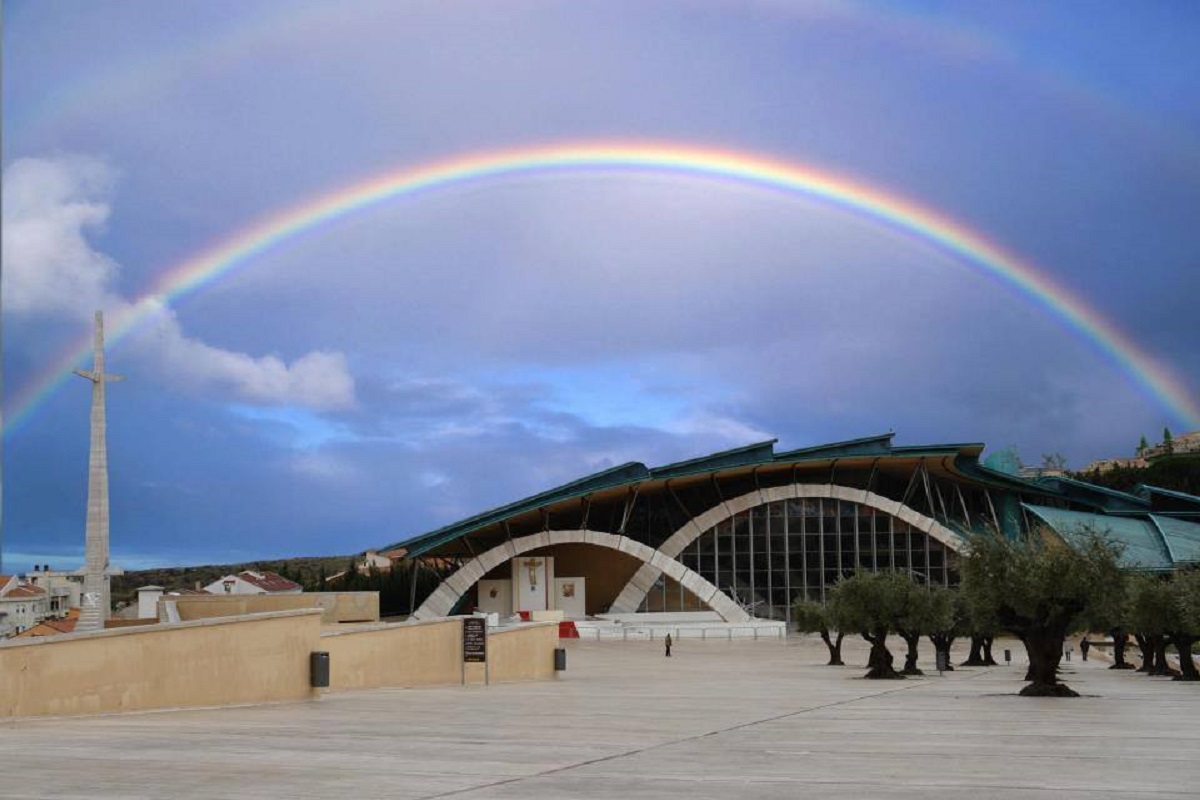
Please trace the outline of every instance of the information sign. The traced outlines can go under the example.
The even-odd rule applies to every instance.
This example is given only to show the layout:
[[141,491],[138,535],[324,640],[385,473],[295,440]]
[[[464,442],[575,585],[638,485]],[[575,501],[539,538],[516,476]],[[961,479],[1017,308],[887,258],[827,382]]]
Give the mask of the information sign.
[[487,637],[486,618],[480,617],[469,617],[463,619],[463,659],[465,663],[486,663],[487,659],[486,655]]

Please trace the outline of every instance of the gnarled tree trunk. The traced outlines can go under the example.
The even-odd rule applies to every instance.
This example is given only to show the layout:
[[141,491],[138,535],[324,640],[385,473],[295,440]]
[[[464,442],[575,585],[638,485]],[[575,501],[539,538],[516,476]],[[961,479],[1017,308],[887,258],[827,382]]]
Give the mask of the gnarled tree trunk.
[[870,632],[862,632],[862,636],[871,646],[868,663],[868,672],[864,677],[870,679],[900,679],[905,677],[893,668],[893,658],[886,646],[887,629],[883,628]]
[[994,636],[990,635],[981,636],[983,652],[983,661],[985,666],[994,666],[999,665],[993,657],[992,648],[994,641]]
[[822,630],[819,634],[829,650],[829,660],[827,665],[834,666],[840,666],[844,665],[841,656],[841,648],[845,634],[839,631],[836,635],[836,639],[832,639],[828,630]]
[[1079,695],[1067,686],[1058,682],[1058,667],[1063,654],[1062,647],[1066,633],[1065,626],[1031,626],[1022,637],[1029,659],[1029,669],[1026,677],[1031,682],[1018,693],[1023,696],[1034,696],[1075,697]]
[[982,654],[983,646],[983,642],[986,637],[980,635],[972,634],[969,654],[967,660],[961,663],[960,666],[987,666]]
[[1166,656],[1166,649],[1168,645],[1168,638],[1164,636],[1151,637],[1154,651],[1154,658],[1155,662],[1154,667],[1150,674],[1162,676],[1172,676],[1177,674],[1168,664]]
[[1123,629],[1119,628],[1115,628],[1108,631],[1113,641],[1113,656],[1114,662],[1109,669],[1129,670],[1135,668],[1125,660],[1125,651],[1127,644],[1127,632]]
[[954,667],[950,661],[950,653],[952,645],[956,638],[955,636],[942,633],[928,635],[935,648],[935,661],[938,654],[944,654],[945,658],[946,671],[953,671]]
[[920,640],[920,633],[912,634],[901,630],[900,635],[907,645],[905,663],[902,672],[905,675],[924,675],[923,671],[917,666],[918,656],[918,648]]
[[1171,642],[1178,650],[1180,662],[1180,673],[1175,680],[1190,681],[1200,680],[1200,675],[1192,658],[1192,647],[1198,637],[1176,634],[1171,637]]
[[1150,638],[1139,633],[1135,633],[1134,637],[1140,651],[1140,655],[1142,662],[1136,671],[1153,674],[1155,667],[1155,652]]

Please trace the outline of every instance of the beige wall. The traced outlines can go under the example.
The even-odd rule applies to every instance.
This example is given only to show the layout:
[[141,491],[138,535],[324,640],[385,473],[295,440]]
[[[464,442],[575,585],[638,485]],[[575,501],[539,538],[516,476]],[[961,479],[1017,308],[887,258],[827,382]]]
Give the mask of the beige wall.
[[461,649],[462,627],[461,617],[420,622],[385,624],[341,631],[328,631],[321,637],[319,649],[330,652],[331,690],[456,684],[461,682]]
[[[379,625],[323,633],[319,649],[330,652],[331,690],[388,687],[405,687],[458,684],[465,678],[468,684],[482,683],[484,679],[483,664],[463,665],[461,659],[462,617]],[[558,645],[558,623],[534,623],[510,629],[489,632],[488,651],[488,673],[491,683],[553,678],[553,651]]]
[[196,595],[164,596],[160,601],[159,619],[167,619],[162,610],[162,602],[174,602],[181,621],[308,608],[322,608],[322,623],[327,625],[352,622],[374,622],[379,620],[379,601],[377,592],[316,592],[299,594],[257,595]]
[[[0,642],[0,717],[107,713],[151,709],[290,701],[310,698],[310,654],[315,651],[330,652],[331,690],[460,684],[465,674],[461,658],[462,617],[322,630],[319,610],[303,609],[48,637]],[[490,634],[488,672],[492,683],[553,678],[553,650],[558,644],[558,623],[535,623]],[[483,664],[471,664],[465,671],[467,683],[483,683]]]
[[320,614],[313,609],[159,626],[146,626],[0,643],[0,716],[23,716],[89,714],[160,708],[258,703],[309,698],[309,654],[320,640]]
[[559,646],[558,622],[532,624],[504,630],[493,630],[488,636],[489,681],[495,683],[549,679],[555,677],[554,664],[554,649]]

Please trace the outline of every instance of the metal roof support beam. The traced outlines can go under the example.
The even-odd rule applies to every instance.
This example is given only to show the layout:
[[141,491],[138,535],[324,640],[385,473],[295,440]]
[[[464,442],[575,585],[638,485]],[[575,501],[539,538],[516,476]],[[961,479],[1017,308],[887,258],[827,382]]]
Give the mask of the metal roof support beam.
[[970,530],[970,515],[968,511],[964,496],[958,483],[954,483],[954,488],[958,495],[963,513],[964,525],[964,529]]
[[410,571],[410,593],[409,614],[411,615],[415,611],[416,607],[417,578],[420,565],[420,558],[411,559],[412,565]]
[[591,495],[586,495],[581,498],[582,514],[581,524],[580,525],[581,529],[588,529],[591,508],[592,504],[591,499]]
[[936,514],[936,507],[932,490],[931,483],[927,467],[926,461],[923,457],[921,460],[921,476],[926,496],[928,513],[932,516]]
[[618,529],[618,534],[624,536],[629,519],[640,492],[640,482],[627,492],[625,505],[620,525]]
[[669,478],[664,485],[667,493],[675,503],[683,514],[686,521],[696,528],[697,536],[703,533],[703,530],[699,529],[694,516],[674,491],[671,486],[671,481]]
[[998,533],[1002,532],[999,519],[991,495],[990,489],[984,488],[983,490],[992,516],[995,529]]
[[936,480],[933,480],[932,483],[934,491],[941,509],[942,519],[948,524],[951,520],[950,516],[948,513],[948,508],[945,502],[940,486]]
[[915,492],[922,465],[922,461],[918,461],[914,469],[907,486],[900,500],[903,505],[908,505],[912,496]]

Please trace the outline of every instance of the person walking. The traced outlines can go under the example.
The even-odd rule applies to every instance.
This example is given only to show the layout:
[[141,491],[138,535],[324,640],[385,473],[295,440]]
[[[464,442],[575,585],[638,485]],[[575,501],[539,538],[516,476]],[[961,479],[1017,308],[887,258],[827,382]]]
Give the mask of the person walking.
[[1080,641],[1080,647],[1081,657],[1083,661],[1088,661],[1088,654],[1091,644],[1086,636]]
[[665,657],[671,657],[672,639],[671,635],[668,633],[664,639],[665,651]]

